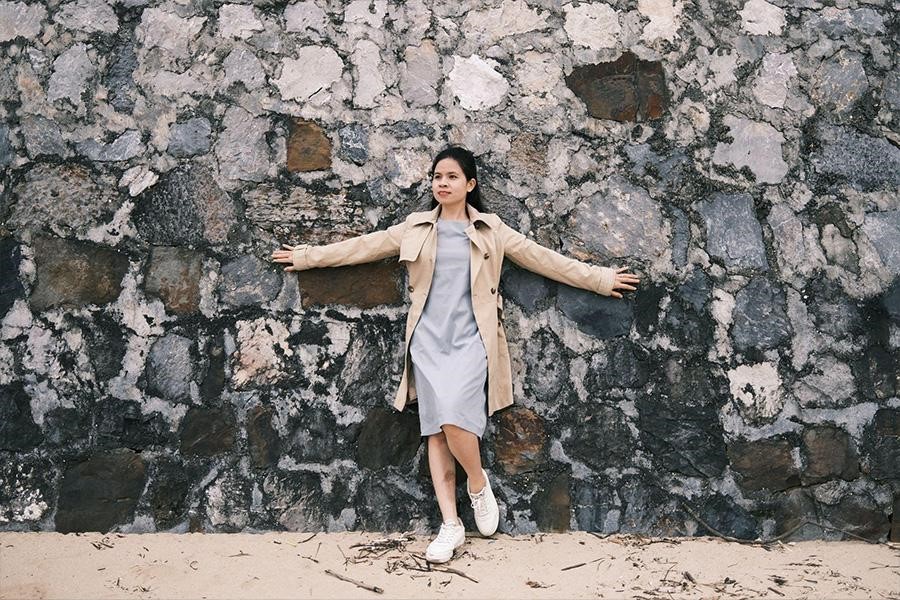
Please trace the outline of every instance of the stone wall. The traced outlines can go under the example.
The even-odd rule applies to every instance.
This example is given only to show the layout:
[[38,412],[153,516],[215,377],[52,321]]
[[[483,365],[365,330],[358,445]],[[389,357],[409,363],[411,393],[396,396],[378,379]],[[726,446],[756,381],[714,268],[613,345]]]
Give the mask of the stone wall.
[[514,370],[516,405],[492,417],[483,449],[501,503],[501,531],[566,530],[688,535],[709,533],[701,520],[724,533],[747,538],[780,534],[810,520],[836,529],[802,526],[792,538],[840,537],[839,529],[873,538],[897,537],[900,494],[900,88],[897,14],[889,0],[643,0],[616,2],[375,0],[226,3],[191,0],[85,0],[30,2],[0,0],[0,318],[0,528],[75,531],[395,530],[433,528],[439,521],[415,413],[388,407],[400,373],[406,277],[395,261],[294,275],[268,259],[281,243],[325,243],[389,226],[430,200],[426,172],[432,156],[449,141],[465,144],[478,155],[486,203],[510,225],[552,248],[593,263],[627,267],[643,276],[639,291],[620,301],[565,287],[508,265],[502,289]]

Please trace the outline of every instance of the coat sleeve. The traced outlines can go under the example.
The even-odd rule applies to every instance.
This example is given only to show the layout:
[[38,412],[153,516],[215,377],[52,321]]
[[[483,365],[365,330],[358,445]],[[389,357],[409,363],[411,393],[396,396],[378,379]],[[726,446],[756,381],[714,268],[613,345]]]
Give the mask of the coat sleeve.
[[615,279],[615,270],[611,268],[591,265],[562,255],[535,242],[500,221],[499,225],[504,247],[504,254],[518,265],[546,277],[571,286],[589,290],[605,296],[611,296]]
[[407,225],[405,220],[384,230],[377,231],[338,242],[319,246],[314,246],[302,244],[294,248],[292,255],[293,267],[297,270],[305,270],[314,268],[353,265],[376,261],[399,254],[400,242]]

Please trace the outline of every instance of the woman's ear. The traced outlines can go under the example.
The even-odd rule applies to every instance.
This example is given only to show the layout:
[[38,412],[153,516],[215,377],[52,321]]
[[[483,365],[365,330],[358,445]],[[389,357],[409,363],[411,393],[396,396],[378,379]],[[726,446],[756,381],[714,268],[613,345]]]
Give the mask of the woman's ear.
[[467,183],[467,191],[470,192],[476,187],[477,183],[478,182],[474,179],[470,179]]

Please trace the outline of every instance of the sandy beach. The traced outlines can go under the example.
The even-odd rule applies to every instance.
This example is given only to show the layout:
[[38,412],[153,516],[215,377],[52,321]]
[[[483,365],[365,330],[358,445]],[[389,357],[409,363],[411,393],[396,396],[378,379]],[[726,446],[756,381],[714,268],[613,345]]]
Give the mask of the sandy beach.
[[582,532],[517,536],[497,535],[493,540],[471,535],[452,561],[429,569],[422,556],[430,537],[411,534],[270,532],[261,534],[101,534],[13,533],[0,533],[0,596],[3,600],[45,598],[72,599],[138,598],[195,599],[210,598],[656,598],[900,598],[900,550],[896,544],[815,541],[753,545],[735,543],[716,538],[647,538],[629,535],[601,537]]

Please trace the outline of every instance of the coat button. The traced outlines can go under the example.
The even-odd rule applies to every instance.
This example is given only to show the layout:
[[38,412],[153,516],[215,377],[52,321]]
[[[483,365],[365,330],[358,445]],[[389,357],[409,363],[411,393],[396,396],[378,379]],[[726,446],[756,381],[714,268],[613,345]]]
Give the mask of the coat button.
[[495,294],[496,293],[496,289],[495,288],[491,288],[490,292],[491,294]]
[[409,285],[407,289],[408,289],[409,292],[413,292],[414,291],[414,287],[411,285]]
[[489,254],[487,253],[484,254],[484,258],[485,260],[489,259]]

